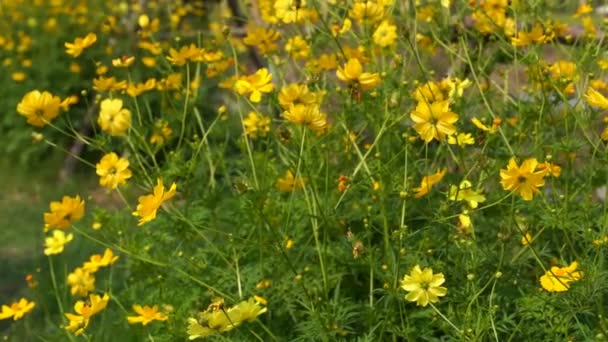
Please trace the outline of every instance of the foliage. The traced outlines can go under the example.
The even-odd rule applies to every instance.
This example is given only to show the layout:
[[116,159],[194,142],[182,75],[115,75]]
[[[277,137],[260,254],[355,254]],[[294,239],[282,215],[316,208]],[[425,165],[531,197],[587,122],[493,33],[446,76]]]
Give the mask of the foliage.
[[[89,191],[58,191],[41,217],[40,255],[47,255],[40,272],[29,276],[23,302],[18,296],[3,303],[0,319],[14,319],[6,333],[17,340],[141,340],[168,341],[199,338],[222,340],[338,340],[602,340],[606,332],[604,297],[608,290],[604,264],[608,234],[607,203],[605,199],[608,128],[605,74],[608,58],[602,54],[604,28],[595,24],[592,6],[584,5],[569,13],[580,32],[554,19],[555,8],[546,3],[493,0],[477,1],[257,1],[245,26],[235,10],[223,2],[150,1],[136,4],[101,1],[25,1],[0,1],[0,12],[6,21],[0,32],[4,68],[18,84],[1,90],[10,103],[3,119],[7,144],[27,158],[49,146],[68,153],[72,141],[86,145],[78,171],[98,178],[106,202],[93,200]],[[38,145],[24,144],[23,137],[33,136]]]

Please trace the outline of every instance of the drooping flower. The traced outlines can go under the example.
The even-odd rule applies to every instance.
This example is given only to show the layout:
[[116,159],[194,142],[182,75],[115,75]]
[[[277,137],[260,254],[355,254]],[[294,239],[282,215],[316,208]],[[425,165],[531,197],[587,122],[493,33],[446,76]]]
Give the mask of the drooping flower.
[[0,320],[12,318],[15,322],[16,321],[24,317],[24,315],[28,313],[33,310],[36,305],[35,302],[30,302],[25,298],[21,298],[18,302],[14,302],[10,305],[2,305],[0,313]]
[[134,311],[139,315],[135,316],[128,316],[127,319],[129,324],[135,324],[140,323],[144,326],[154,321],[164,321],[168,319],[168,316],[158,310],[158,304],[151,307],[147,305],[143,306],[135,304],[132,307]]
[[576,261],[565,267],[560,267],[554,266],[543,275],[540,279],[541,286],[546,290],[550,292],[562,292],[567,291],[570,287],[570,283],[578,280],[583,277],[583,272],[577,271],[578,265]]
[[102,130],[113,136],[120,136],[125,134],[131,126],[131,113],[128,109],[124,108],[122,100],[118,99],[106,99],[101,102],[98,123]]
[[349,58],[345,65],[342,67],[338,67],[336,74],[339,79],[343,81],[348,83],[351,87],[356,88],[363,89],[370,89],[375,87],[381,83],[381,79],[378,73],[373,73],[363,72],[363,68],[359,59],[355,58]]
[[448,100],[429,103],[419,101],[415,109],[410,115],[415,124],[413,126],[416,131],[426,143],[430,143],[433,139],[440,140],[447,136],[454,134],[456,131],[454,124],[458,119],[458,115],[450,111]]
[[111,189],[115,189],[120,185],[125,184],[127,180],[132,176],[131,170],[129,168],[129,161],[124,158],[119,158],[117,154],[113,152],[105,154],[96,166],[96,172],[98,176],[100,176],[99,184],[104,187]]
[[104,294],[103,297],[95,294],[91,294],[87,302],[80,300],[75,303],[74,308],[75,314],[69,313],[65,313],[66,318],[69,320],[69,324],[64,328],[67,330],[74,333],[76,335],[81,335],[88,326],[92,317],[106,308],[110,298],[108,294]]
[[74,57],[78,57],[82,54],[83,50],[93,45],[97,41],[97,37],[95,33],[88,33],[85,37],[81,38],[79,37],[75,39],[73,43],[67,42],[64,44],[66,48],[66,53]]
[[54,230],[51,237],[45,238],[45,245],[44,254],[48,256],[49,255],[53,255],[62,253],[66,244],[73,240],[73,235],[72,233],[66,235],[64,231],[60,230]]
[[97,254],[92,255],[89,260],[83,264],[82,268],[84,271],[92,274],[96,272],[101,268],[109,266],[116,262],[120,258],[117,256],[115,256],[112,250],[108,248],[106,248],[103,255]]
[[447,293],[447,288],[441,286],[445,281],[444,275],[442,273],[434,274],[432,268],[427,268],[421,269],[419,265],[416,265],[411,271],[409,275],[404,276],[400,283],[402,289],[409,292],[405,297],[405,299],[412,302],[416,302],[417,306],[426,306],[430,303],[435,303],[439,301],[439,297],[445,296]]
[[22,99],[17,106],[18,113],[26,118],[28,124],[37,127],[42,127],[53,120],[59,115],[59,111],[61,107],[61,99],[57,96],[55,96],[46,91],[41,92],[37,90],[34,90],[27,93]]
[[486,199],[484,195],[472,189],[472,185],[470,181],[464,179],[459,186],[453,185],[450,188],[449,199],[455,201],[466,201],[471,208],[477,208],[478,204],[485,201]]
[[54,228],[65,229],[70,227],[73,222],[79,220],[84,216],[85,206],[85,202],[78,195],[74,197],[66,196],[63,197],[61,202],[56,201],[50,202],[50,212],[44,214],[44,220],[45,224],[44,231],[46,232],[50,229]]
[[291,105],[290,108],[283,113],[283,117],[289,121],[309,128],[318,134],[322,134],[326,132],[328,127],[327,117],[325,113],[322,112],[317,104],[309,105],[298,104],[296,105]]
[[544,177],[546,174],[543,170],[539,171],[536,170],[538,163],[535,158],[526,159],[519,168],[514,158],[511,158],[507,166],[507,169],[501,169],[500,172],[501,182],[503,189],[520,195],[525,201],[531,201],[535,193],[539,192],[539,188],[545,184]]
[[172,183],[168,191],[165,190],[162,179],[158,178],[157,183],[153,190],[153,194],[142,196],[138,198],[139,203],[133,215],[140,218],[138,224],[140,226],[156,218],[157,211],[164,202],[175,196],[176,192],[176,184]]
[[266,68],[261,68],[251,75],[240,77],[234,84],[234,90],[240,95],[250,94],[249,98],[252,103],[259,103],[262,97],[262,93],[271,93],[275,86],[272,83],[272,76]]
[[424,176],[419,187],[414,188],[413,190],[415,193],[415,198],[419,198],[429,193],[433,186],[440,181],[444,176],[447,170],[444,168],[443,170],[439,170],[434,174]]
[[67,282],[71,287],[71,294],[75,296],[86,296],[87,294],[95,289],[95,277],[90,273],[86,271],[83,268],[79,267],[69,274],[68,273]]

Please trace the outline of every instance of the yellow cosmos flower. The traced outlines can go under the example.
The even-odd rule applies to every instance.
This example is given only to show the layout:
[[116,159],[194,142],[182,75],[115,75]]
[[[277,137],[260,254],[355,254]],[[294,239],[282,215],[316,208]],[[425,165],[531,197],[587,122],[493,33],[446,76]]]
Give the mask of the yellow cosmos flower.
[[597,107],[601,109],[606,110],[608,109],[608,99],[602,94],[596,90],[590,87],[589,87],[587,91],[584,96],[587,101],[587,103],[591,106]]
[[188,319],[188,327],[187,331],[190,340],[206,337],[215,334],[229,331],[239,326],[245,322],[254,320],[260,315],[267,312],[267,308],[261,305],[262,303],[251,297],[248,301],[243,301],[236,305],[225,310],[219,310],[212,305],[205,311],[198,314],[198,319],[192,317]]
[[547,291],[552,292],[562,292],[567,291],[570,287],[570,283],[578,280],[583,277],[583,273],[579,271],[576,271],[578,267],[578,263],[576,261],[565,267],[560,267],[554,266],[543,275],[540,279],[541,286]]
[[262,93],[271,93],[275,86],[271,83],[272,77],[267,68],[263,68],[258,70],[252,75],[240,77],[233,85],[234,90],[240,95],[250,94],[249,98],[251,102],[258,103],[261,101]]
[[534,158],[526,159],[519,168],[514,158],[511,158],[507,166],[507,169],[501,169],[500,171],[501,183],[504,190],[511,191],[520,195],[524,200],[528,201],[532,200],[534,193],[539,192],[539,188],[545,184],[544,177],[546,173],[543,171],[536,171],[538,161]]
[[457,145],[459,146],[472,145],[476,142],[475,141],[471,133],[456,133],[458,134],[449,135],[448,138],[448,144]]
[[270,130],[270,118],[253,112],[249,112],[247,117],[243,121],[244,130],[246,135],[247,136],[255,140],[258,137],[265,137]]
[[429,176],[424,176],[419,187],[414,188],[413,190],[415,193],[415,198],[420,198],[424,196],[429,193],[433,186],[440,181],[444,177],[447,170],[445,168],[442,170],[438,170],[435,174],[427,175]]
[[287,170],[283,178],[279,178],[276,184],[280,191],[285,192],[289,192],[303,188],[304,183],[303,179],[299,177],[295,177],[291,170]]
[[413,126],[416,131],[426,143],[430,143],[433,139],[440,140],[447,136],[454,134],[456,132],[456,128],[453,124],[458,120],[458,115],[450,111],[449,105],[449,101],[445,100],[446,101],[433,102],[429,104],[425,102],[419,102],[414,111],[409,115],[415,124]]
[[124,81],[117,81],[115,77],[105,78],[101,76],[94,79],[93,82],[93,89],[102,92],[115,91],[119,91],[127,88],[127,82],[123,80]]
[[435,303],[439,301],[439,297],[445,296],[447,293],[447,288],[441,286],[445,281],[443,273],[433,274],[433,269],[429,268],[421,269],[419,265],[416,265],[411,271],[409,275],[404,276],[400,283],[402,289],[409,292],[405,297],[405,299],[412,302],[416,302],[417,306],[426,306],[430,303]]
[[128,85],[126,90],[127,94],[131,96],[132,97],[136,97],[140,95],[145,92],[155,89],[157,85],[156,79],[152,78],[150,80],[149,78],[146,82],[138,83],[132,83]]
[[308,105],[317,103],[319,104],[324,94],[323,92],[311,92],[306,84],[291,83],[280,90],[278,97],[279,104],[285,109],[288,109],[291,105],[300,104],[304,104]]
[[169,123],[164,120],[159,120],[155,123],[153,133],[149,140],[151,144],[159,145],[163,145],[171,136],[173,134],[173,130],[169,127]]
[[103,156],[99,163],[96,164],[96,174],[101,177],[99,182],[101,186],[111,189],[115,189],[120,185],[125,184],[127,180],[132,176],[132,172],[129,169],[129,161],[124,158],[119,158],[117,154],[112,152]]
[[128,316],[127,319],[129,324],[135,324],[140,323],[144,326],[154,321],[164,321],[168,319],[167,315],[163,313],[158,311],[158,305],[154,305],[153,307],[147,306],[143,306],[135,304],[132,307],[134,311],[139,315],[137,316]]
[[199,48],[193,44],[188,45],[190,46],[184,46],[178,51],[173,48],[169,49],[169,56],[165,58],[172,64],[176,66],[181,66],[185,65],[189,61],[203,61],[203,56],[205,52],[203,49]]
[[79,220],[84,216],[85,206],[85,202],[78,195],[75,197],[64,196],[61,202],[56,201],[50,202],[50,212],[44,214],[44,220],[45,224],[44,231],[46,232],[50,229],[54,228],[65,229],[70,227],[73,222]]
[[133,215],[140,218],[138,224],[140,226],[155,219],[157,214],[157,211],[164,202],[175,196],[176,192],[176,184],[173,182],[167,192],[164,187],[163,182],[159,177],[156,185],[153,190],[153,194],[142,196],[139,197],[139,203]]
[[73,240],[73,235],[72,233],[66,235],[64,231],[60,230],[54,230],[51,237],[45,238],[45,245],[44,254],[48,256],[49,255],[53,255],[62,253],[66,244]]
[[27,92],[17,106],[18,113],[26,118],[28,124],[37,127],[42,127],[53,120],[59,115],[59,111],[61,107],[61,99],[57,96],[55,96],[46,91],[41,92],[37,90]]
[[321,112],[318,105],[307,105],[300,104],[296,105],[291,105],[289,109],[283,113],[283,117],[289,121],[309,128],[318,134],[322,134],[327,131],[328,127],[327,117],[325,113]]
[[66,53],[73,57],[77,57],[87,48],[93,45],[97,41],[97,37],[95,33],[89,33],[83,38],[76,38],[74,42],[72,43],[67,42],[64,44],[66,48]]
[[95,294],[91,294],[87,302],[80,300],[75,303],[74,308],[75,314],[69,313],[65,313],[66,318],[69,320],[69,324],[64,328],[67,330],[74,333],[76,335],[81,335],[88,326],[91,318],[106,308],[110,298],[108,294],[104,294],[103,297]]
[[472,190],[472,183],[466,180],[463,180],[458,187],[455,184],[450,187],[449,199],[453,201],[466,201],[471,208],[477,208],[479,203],[483,203],[486,199],[484,195],[479,192]]
[[438,102],[442,101],[446,99],[443,92],[440,84],[436,82],[430,81],[417,86],[417,87],[412,94],[415,100],[419,103],[423,102],[424,103],[429,103]]
[[310,17],[312,13],[306,8],[307,4],[307,0],[275,0],[274,3],[274,9],[276,18],[280,19],[286,24],[303,21]]
[[338,67],[336,74],[339,79],[350,84],[352,86],[356,86],[362,89],[370,89],[375,87],[381,83],[381,79],[378,73],[373,73],[363,72],[363,68],[359,59],[355,58],[350,58],[343,67]]
[[75,296],[86,296],[87,294],[95,289],[95,277],[90,273],[86,271],[82,268],[79,267],[69,274],[68,273],[67,282],[71,289],[71,294]]
[[278,48],[276,41],[280,36],[279,32],[269,28],[267,29],[263,27],[252,26],[247,29],[247,35],[243,38],[243,42],[245,45],[257,47],[261,54],[267,54],[274,51]]
[[375,22],[381,20],[385,15],[383,6],[375,2],[371,1],[365,1],[359,0],[354,2],[351,8],[348,13],[350,18],[356,21],[360,24],[364,23]]
[[375,44],[381,47],[386,47],[394,44],[397,38],[397,28],[395,25],[391,24],[387,20],[383,20],[373,33],[372,37]]
[[10,305],[2,305],[2,309],[0,312],[0,320],[2,320],[11,318],[16,321],[24,317],[24,315],[30,312],[36,306],[35,302],[30,302],[25,298],[21,298],[18,302],[14,302]]
[[102,130],[113,136],[122,136],[128,131],[131,126],[131,113],[128,109],[124,108],[122,100],[118,99],[106,99],[101,102],[98,123]]
[[111,61],[113,66],[119,68],[127,68],[132,65],[135,61],[135,57],[133,56],[121,56],[123,57],[116,58]]
[[99,254],[92,255],[89,260],[83,264],[82,269],[84,271],[92,274],[98,271],[100,268],[107,267],[115,263],[119,258],[118,256],[115,256],[112,250],[107,247],[104,252],[103,256]]
[[285,51],[295,60],[300,60],[308,58],[310,54],[311,49],[309,44],[299,35],[290,38],[285,45]]

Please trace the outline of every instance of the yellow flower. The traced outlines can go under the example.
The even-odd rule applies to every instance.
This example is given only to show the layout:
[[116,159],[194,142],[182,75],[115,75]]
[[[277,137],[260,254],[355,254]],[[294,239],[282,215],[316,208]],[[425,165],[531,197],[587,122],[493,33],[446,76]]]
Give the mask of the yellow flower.
[[2,305],[2,309],[0,312],[0,320],[12,318],[16,321],[22,318],[26,314],[33,310],[36,305],[35,302],[30,302],[25,298],[21,298],[18,302],[14,302],[10,305]]
[[291,170],[287,170],[283,178],[278,179],[276,184],[280,191],[285,192],[289,192],[300,189],[302,188],[304,184],[303,179],[299,177],[295,177]]
[[549,42],[553,39],[552,35],[546,36],[543,29],[540,24],[535,24],[531,31],[527,33],[524,31],[519,31],[516,37],[511,37],[511,42],[513,46],[526,46],[532,44],[543,44]]
[[589,87],[585,95],[584,96],[590,106],[598,107],[604,110],[608,109],[608,99],[601,94],[601,93],[590,87]]
[[458,201],[465,200],[471,208],[477,208],[479,203],[484,202],[486,199],[484,195],[471,189],[471,182],[465,180],[460,183],[458,187],[453,184],[450,188],[449,199],[454,201]]
[[118,58],[112,59],[112,64],[114,67],[125,68],[126,68],[132,65],[135,61],[135,57],[133,56],[123,56]]
[[136,316],[128,316],[127,319],[129,324],[135,324],[140,323],[144,326],[154,321],[164,321],[168,319],[168,316],[158,311],[158,306],[154,305],[153,307],[147,306],[142,306],[137,304],[132,306],[133,310],[140,315]]
[[91,274],[82,268],[78,267],[72,273],[68,274],[67,281],[68,285],[71,286],[71,294],[75,296],[86,296],[87,294],[95,289],[95,277]]
[[243,301],[231,308],[230,312],[233,323],[238,322],[239,325],[242,322],[251,321],[255,320],[258,316],[266,312],[267,312],[267,308],[260,305],[265,300],[260,301],[253,297],[246,301]]
[[44,254],[48,256],[49,255],[59,254],[63,252],[65,244],[69,243],[73,238],[73,234],[66,235],[64,231],[60,230],[53,230],[53,236],[45,238],[45,245]]
[[348,13],[349,17],[357,21],[359,24],[364,23],[373,22],[381,20],[384,16],[384,8],[380,5],[375,2],[371,1],[367,1],[357,0],[352,6]]
[[412,302],[416,302],[417,306],[426,306],[430,303],[435,303],[439,301],[439,297],[445,296],[447,293],[447,288],[441,286],[445,281],[444,275],[442,273],[434,274],[431,268],[421,269],[419,265],[416,265],[411,271],[409,275],[404,276],[400,283],[402,289],[409,292],[405,297],[405,299]]
[[74,221],[81,219],[84,215],[85,203],[78,195],[75,197],[64,196],[61,202],[56,201],[50,202],[50,212],[44,214],[45,227],[44,228],[45,232],[52,228],[64,229],[69,228]]
[[157,183],[153,190],[153,194],[142,196],[138,198],[139,203],[133,215],[140,218],[138,224],[140,226],[156,218],[157,211],[164,202],[175,196],[176,192],[176,184],[172,183],[169,190],[165,191],[162,179],[158,178]]
[[272,76],[266,68],[263,68],[258,70],[252,75],[240,77],[233,85],[234,90],[240,95],[250,94],[249,100],[254,103],[258,103],[261,101],[262,93],[270,93],[274,88],[272,82]]
[[545,172],[543,171],[535,171],[538,163],[535,158],[526,159],[519,168],[514,158],[511,158],[506,169],[501,169],[500,171],[501,183],[504,190],[511,191],[520,195],[524,200],[528,201],[532,200],[534,193],[539,191],[539,187],[543,186],[545,182],[544,180]]
[[390,24],[388,20],[383,20],[374,32],[372,37],[375,44],[380,46],[385,47],[389,46],[393,44],[397,38],[397,26]]
[[131,113],[128,109],[124,108],[122,100],[118,99],[106,99],[101,102],[98,123],[103,131],[105,131],[113,136],[120,136],[125,134],[131,126]]
[[247,34],[243,39],[243,43],[246,45],[253,46],[257,47],[261,54],[267,54],[276,50],[278,47],[275,41],[280,37],[280,33],[272,29],[268,28],[268,29],[261,27],[254,26],[248,28]]
[[17,106],[18,113],[26,118],[28,124],[37,127],[42,127],[51,121],[59,115],[59,111],[61,107],[61,99],[46,91],[41,92],[37,90],[27,92]]
[[300,22],[306,19],[310,16],[310,12],[306,8],[307,0],[274,0],[274,6],[275,14],[276,18],[280,19],[287,24],[296,22]]
[[356,58],[350,58],[343,67],[338,67],[336,74],[339,79],[350,84],[351,86],[355,86],[364,89],[368,89],[376,87],[382,81],[378,73],[372,73],[364,72],[360,61]]
[[248,117],[243,120],[243,124],[245,132],[247,136],[253,139],[266,136],[270,129],[270,118],[256,113],[252,111],[248,113]]
[[458,134],[449,135],[448,138],[448,144],[456,144],[459,146],[472,145],[476,142],[475,141],[473,137],[470,133],[456,133]]
[[115,256],[112,250],[108,248],[106,248],[103,256],[99,254],[92,255],[89,260],[83,264],[82,269],[84,271],[92,274],[98,271],[100,268],[109,266],[115,263],[119,258],[118,256]]
[[429,104],[425,102],[418,102],[418,103],[415,109],[410,115],[411,118],[415,123],[413,127],[425,142],[428,143],[434,139],[439,140],[456,132],[456,128],[453,124],[458,120],[458,115],[450,111],[449,105],[449,101],[445,101],[433,102]]
[[337,37],[339,35],[346,33],[351,30],[352,26],[352,23],[350,19],[346,18],[345,18],[342,24],[343,25],[332,25],[331,30],[331,32],[333,37]]
[[66,48],[66,53],[74,57],[78,57],[83,51],[85,49],[93,45],[97,40],[97,36],[93,33],[89,33],[83,38],[76,38],[74,42],[72,43],[67,42],[64,44]]
[[204,54],[204,50],[199,48],[193,44],[188,45],[190,46],[185,46],[181,47],[179,51],[178,51],[173,48],[169,49],[169,56],[165,58],[172,64],[176,66],[181,66],[185,65],[189,61],[202,61],[203,56]]
[[495,133],[497,131],[498,125],[493,125],[492,127],[488,127],[477,118],[475,118],[475,117],[471,119],[471,121],[475,126],[481,130],[485,131],[491,134]]
[[74,308],[75,314],[69,313],[65,313],[66,318],[69,320],[69,324],[64,328],[67,330],[74,333],[76,335],[82,334],[89,324],[91,318],[106,308],[110,298],[108,294],[104,294],[103,297],[95,294],[91,294],[87,303],[81,300],[80,300],[75,303]]
[[129,169],[129,161],[124,158],[119,158],[116,153],[112,152],[104,155],[98,164],[96,164],[96,174],[101,177],[99,182],[101,186],[111,189],[115,189],[120,185],[127,183],[125,182],[133,175]]
[[311,92],[306,84],[301,85],[296,83],[292,83],[284,87],[283,87],[279,93],[278,98],[279,103],[284,109],[288,109],[291,105],[298,104],[304,104],[308,105],[317,103],[319,104],[324,94],[321,92]]
[[158,120],[154,126],[154,131],[152,135],[149,140],[151,144],[162,145],[172,136],[173,130],[169,126],[168,122],[164,120]]
[[93,80],[93,89],[101,92],[110,91],[117,91],[122,90],[127,88],[127,81],[117,81],[115,77],[105,78],[101,76]]
[[440,84],[436,82],[430,81],[418,86],[413,93],[414,99],[419,103],[429,103],[438,102],[446,99],[442,91]]
[[532,235],[528,232],[526,232],[525,235],[522,236],[521,241],[522,246],[528,246],[532,241]]
[[578,268],[578,264],[576,261],[565,267],[560,267],[554,266],[542,276],[540,277],[540,281],[542,288],[550,292],[562,292],[567,291],[570,287],[570,283],[578,280],[583,277],[583,273],[575,270]]
[[285,47],[285,51],[295,60],[306,59],[310,54],[310,45],[299,35],[291,38],[287,41]]
[[444,176],[447,170],[445,168],[442,170],[438,170],[435,174],[427,175],[429,176],[424,176],[419,187],[412,189],[415,193],[415,198],[420,198],[429,193],[433,186],[440,181]]
[[289,109],[283,113],[283,117],[289,121],[298,124],[306,126],[318,134],[322,134],[326,132],[328,127],[327,117],[325,113],[321,112],[318,105],[308,105],[298,104],[296,105],[291,105]]
[[150,80],[149,78],[146,82],[138,83],[132,83],[128,85],[126,90],[127,94],[131,96],[132,97],[136,97],[145,92],[155,89],[157,85],[156,84],[156,79],[152,78]]

